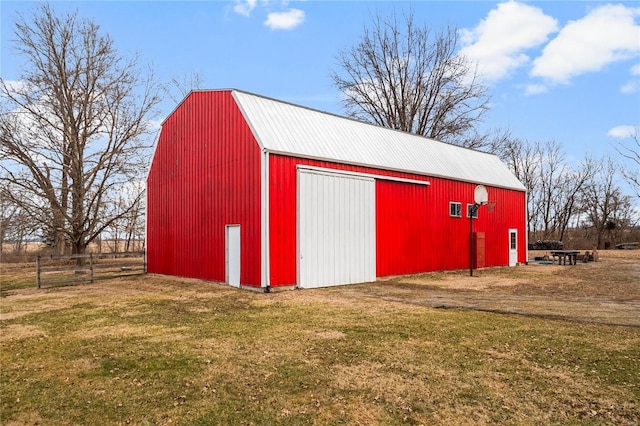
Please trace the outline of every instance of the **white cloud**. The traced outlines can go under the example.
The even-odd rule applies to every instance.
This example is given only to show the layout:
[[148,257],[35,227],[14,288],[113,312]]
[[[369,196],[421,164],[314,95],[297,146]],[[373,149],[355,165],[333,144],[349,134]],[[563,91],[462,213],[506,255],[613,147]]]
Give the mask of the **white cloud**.
[[[620,91],[624,94],[630,94],[635,93],[640,91],[640,78],[633,78],[620,87]],[[640,64],[637,64],[630,69],[630,74],[633,76],[640,76]]]
[[487,15],[474,29],[461,31],[461,40],[464,46],[460,53],[479,64],[479,69],[487,79],[496,80],[506,77],[511,71],[528,63],[530,59],[523,51],[540,45],[546,42],[550,33],[558,30],[557,21],[553,18],[544,14],[541,9],[516,2],[506,2],[500,4]]
[[235,4],[233,8],[234,12],[248,17],[255,8],[257,4],[257,0],[235,0]]
[[152,133],[158,132],[161,128],[164,121],[164,119],[158,119],[154,120],[148,120],[147,124],[148,126],[148,131]]
[[624,94],[630,94],[638,92],[640,89],[640,84],[637,82],[639,81],[631,80],[630,81],[626,83],[620,87],[620,92]]
[[292,29],[303,23],[305,18],[305,14],[304,11],[297,9],[290,9],[285,12],[276,12],[268,14],[267,19],[264,23],[265,26],[267,26],[273,30],[283,29],[287,30]]
[[525,95],[534,95],[544,93],[548,91],[548,87],[544,85],[536,84],[530,84],[526,86],[525,91]]
[[608,64],[616,61],[628,59],[640,54],[640,26],[635,24],[635,17],[640,15],[640,8],[633,8],[620,5],[605,5],[595,9],[583,18],[569,23],[561,30],[557,37],[545,47],[541,56],[535,59],[531,76],[545,78],[554,83],[568,83],[571,78],[582,74],[599,70]]
[[11,93],[25,93],[32,89],[27,81],[21,80],[2,80],[2,82],[5,86],[7,91]]
[[638,133],[638,128],[634,126],[630,125],[622,125],[611,128],[608,132],[607,135],[611,137],[620,138],[629,138]]

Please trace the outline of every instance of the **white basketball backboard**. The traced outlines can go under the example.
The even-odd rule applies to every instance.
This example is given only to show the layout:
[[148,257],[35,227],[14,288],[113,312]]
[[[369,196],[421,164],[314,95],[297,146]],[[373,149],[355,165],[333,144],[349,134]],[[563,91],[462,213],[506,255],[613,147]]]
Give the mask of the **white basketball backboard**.
[[483,185],[477,185],[474,191],[474,199],[475,203],[480,205],[489,203],[488,202],[488,193],[486,187]]

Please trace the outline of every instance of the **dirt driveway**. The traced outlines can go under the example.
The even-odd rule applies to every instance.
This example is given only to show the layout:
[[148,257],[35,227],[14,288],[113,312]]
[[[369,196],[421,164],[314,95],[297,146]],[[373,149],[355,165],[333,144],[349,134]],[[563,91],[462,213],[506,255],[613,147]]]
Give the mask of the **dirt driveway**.
[[[640,327],[640,250],[628,251],[601,251],[599,261],[568,266],[550,265],[531,261],[529,265],[512,268],[493,268],[477,271],[470,278],[469,271],[424,274],[417,276],[391,278],[374,283],[342,287],[335,290],[356,297],[369,297],[392,301],[425,305],[441,308],[458,308],[564,319],[568,320]],[[531,259],[543,253],[530,251]]]

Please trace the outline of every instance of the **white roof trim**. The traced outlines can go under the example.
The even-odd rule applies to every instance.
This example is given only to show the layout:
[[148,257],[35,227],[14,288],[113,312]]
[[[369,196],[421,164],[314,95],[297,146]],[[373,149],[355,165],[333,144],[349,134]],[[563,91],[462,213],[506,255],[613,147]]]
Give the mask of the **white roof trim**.
[[260,148],[263,152],[270,152],[264,145],[261,140],[258,136],[258,132],[256,130],[252,121],[247,119],[248,115],[244,107],[243,103],[239,100],[237,95],[239,92],[234,90],[232,93],[233,98],[235,99],[238,106],[246,121],[257,141]]
[[338,174],[350,176],[361,177],[369,179],[392,181],[426,186],[430,185],[430,182],[418,180],[401,178],[390,176],[356,172],[327,168],[304,165],[297,165],[297,170],[309,171],[324,174]]

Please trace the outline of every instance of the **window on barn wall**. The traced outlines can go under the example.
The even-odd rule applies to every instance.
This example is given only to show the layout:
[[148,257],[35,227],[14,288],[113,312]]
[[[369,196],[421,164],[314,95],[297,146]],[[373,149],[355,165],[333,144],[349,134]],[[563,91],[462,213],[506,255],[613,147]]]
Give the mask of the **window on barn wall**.
[[458,202],[450,202],[449,204],[450,212],[450,216],[453,217],[461,217],[461,208],[462,204]]
[[471,217],[476,218],[478,218],[478,209],[473,210],[474,205],[472,204],[467,204],[467,218]]

